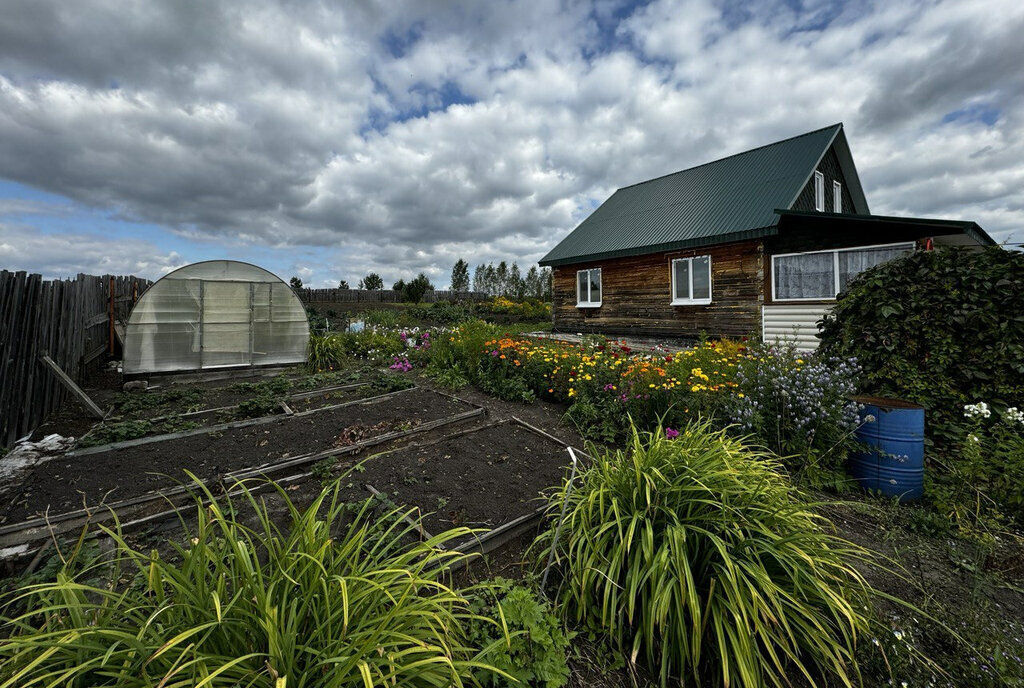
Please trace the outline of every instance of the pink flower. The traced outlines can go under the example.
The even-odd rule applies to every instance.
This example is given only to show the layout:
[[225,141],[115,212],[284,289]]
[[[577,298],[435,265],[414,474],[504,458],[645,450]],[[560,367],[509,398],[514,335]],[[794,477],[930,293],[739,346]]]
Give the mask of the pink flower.
[[676,438],[680,435],[679,431],[666,426],[665,432],[666,438],[671,440]]

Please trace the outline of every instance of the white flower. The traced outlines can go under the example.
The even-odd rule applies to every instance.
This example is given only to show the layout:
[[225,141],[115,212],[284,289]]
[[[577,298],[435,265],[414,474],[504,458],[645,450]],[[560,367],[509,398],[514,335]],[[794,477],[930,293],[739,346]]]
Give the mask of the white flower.
[[1006,422],[1013,423],[1015,422],[1024,425],[1024,411],[1018,410],[1018,407],[1008,407],[1004,413],[1004,418]]
[[875,416],[871,414],[869,414],[865,416],[864,421],[866,424],[874,423],[876,420]]
[[968,434],[968,438],[971,442],[978,443],[980,442],[980,440],[977,436],[973,434]]
[[970,418],[978,416],[986,418],[991,417],[991,412],[986,402],[981,402],[971,405],[966,405],[964,408],[964,416]]

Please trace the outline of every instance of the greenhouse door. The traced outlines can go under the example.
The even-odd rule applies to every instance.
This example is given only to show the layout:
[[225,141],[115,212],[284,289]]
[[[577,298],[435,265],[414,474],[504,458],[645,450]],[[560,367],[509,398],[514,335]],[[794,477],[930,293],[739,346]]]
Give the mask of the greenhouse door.
[[248,282],[210,281],[202,280],[201,358],[201,369],[231,366],[247,366],[252,364],[252,284]]

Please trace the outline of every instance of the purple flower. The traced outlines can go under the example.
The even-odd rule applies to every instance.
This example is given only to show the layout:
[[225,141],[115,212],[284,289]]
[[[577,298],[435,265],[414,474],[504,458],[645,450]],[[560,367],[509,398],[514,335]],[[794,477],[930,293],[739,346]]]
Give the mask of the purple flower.
[[665,427],[665,432],[666,438],[671,440],[676,438],[680,435],[679,431],[669,427]]

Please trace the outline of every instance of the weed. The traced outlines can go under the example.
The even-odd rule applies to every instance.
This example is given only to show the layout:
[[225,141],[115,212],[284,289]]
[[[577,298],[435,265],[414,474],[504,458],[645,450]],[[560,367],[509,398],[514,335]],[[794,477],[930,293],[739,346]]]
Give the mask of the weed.
[[[479,618],[469,625],[469,639],[475,646],[493,648],[482,656],[487,662],[507,672],[523,685],[542,686],[546,688],[558,688],[566,684],[569,676],[566,654],[574,634],[565,632],[546,599],[541,598],[530,588],[502,578],[498,578],[469,594],[470,610]],[[508,686],[508,679],[491,671],[483,670],[476,675],[484,686]],[[507,629],[508,642],[496,642],[506,637],[503,629]]]
[[327,457],[314,464],[311,469],[311,473],[325,486],[329,484],[333,479],[333,470],[337,463],[337,457]]
[[145,420],[133,420],[106,424],[102,424],[93,428],[77,442],[79,447],[88,447],[97,446],[136,439],[146,436],[153,428],[153,424]]

